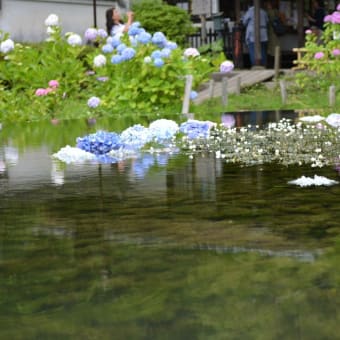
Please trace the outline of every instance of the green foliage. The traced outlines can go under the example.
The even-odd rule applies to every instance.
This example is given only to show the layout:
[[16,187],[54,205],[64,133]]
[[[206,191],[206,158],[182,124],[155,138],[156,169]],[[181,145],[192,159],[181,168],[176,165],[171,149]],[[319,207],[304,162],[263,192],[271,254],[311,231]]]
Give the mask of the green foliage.
[[195,29],[192,24],[189,14],[184,10],[178,7],[169,5],[161,1],[147,0],[140,1],[134,1],[132,7],[135,14],[135,19],[140,22],[145,29],[149,32],[152,33],[159,31],[163,32],[169,39],[174,41],[183,46],[186,44],[186,39],[187,35],[194,33]]
[[[325,23],[325,28],[320,37],[316,31],[310,30],[306,30],[306,39],[305,48],[306,52],[302,58],[302,63],[313,73],[298,76],[297,83],[301,88],[311,88],[309,87],[328,88],[331,84],[339,85],[340,61],[340,23],[334,23],[337,21],[328,19]],[[340,12],[336,11],[332,15],[338,15]]]
[[[194,78],[193,88],[197,88],[200,84],[208,79],[210,73],[216,68],[216,64],[212,62],[209,56],[184,56],[185,51],[174,42],[172,50],[168,49],[167,54],[161,58],[164,65],[155,65],[155,59],[150,56],[156,51],[160,53],[165,46],[168,38],[163,35],[164,41],[160,44],[150,42],[136,43],[136,37],[125,35],[120,42],[125,44],[134,55],[123,62],[113,63],[111,59],[121,53],[116,49],[112,52],[102,51],[104,45],[111,47],[111,42],[103,38],[97,38],[92,45],[86,45],[79,43],[73,44],[68,40],[72,34],[61,35],[61,26],[55,25],[49,32],[49,38],[37,45],[28,45],[16,44],[14,49],[5,53],[0,53],[0,90],[2,95],[0,120],[33,120],[54,117],[86,117],[90,114],[86,102],[92,95],[101,98],[101,105],[90,113],[94,116],[131,112],[157,113],[172,110],[178,112],[182,103],[186,75],[192,74]],[[46,88],[50,80],[57,80],[59,84],[58,90],[49,93],[45,96],[37,96],[36,91],[40,88]],[[104,59],[106,64],[98,66],[94,61],[96,57]],[[77,112],[70,112],[72,107],[77,108]],[[107,81],[99,81],[101,76]]]

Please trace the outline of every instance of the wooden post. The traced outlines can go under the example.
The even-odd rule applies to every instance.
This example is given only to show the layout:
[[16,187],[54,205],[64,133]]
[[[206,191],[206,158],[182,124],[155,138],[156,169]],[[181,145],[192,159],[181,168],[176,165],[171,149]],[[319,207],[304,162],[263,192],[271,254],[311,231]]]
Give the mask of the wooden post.
[[228,102],[228,93],[227,89],[228,85],[228,80],[226,76],[223,76],[222,79],[221,93],[222,97],[222,105],[223,107],[227,106]]
[[277,82],[279,76],[280,70],[280,46],[275,46],[275,50],[274,65],[274,71],[275,73],[274,78]]
[[286,104],[287,100],[287,94],[286,85],[284,81],[282,80],[281,79],[280,84],[281,94],[282,104]]
[[236,86],[235,93],[238,95],[240,95],[241,91],[241,76],[237,76],[236,79]]
[[190,101],[190,95],[192,87],[193,77],[192,75],[188,75],[184,78],[186,79],[185,90],[183,101],[182,110],[182,114],[187,114],[189,113]]
[[209,84],[209,98],[211,99],[213,97],[214,89],[215,82],[214,79],[210,79]]
[[329,89],[329,105],[331,106],[335,106],[336,100],[336,95],[335,86],[333,85],[331,85]]

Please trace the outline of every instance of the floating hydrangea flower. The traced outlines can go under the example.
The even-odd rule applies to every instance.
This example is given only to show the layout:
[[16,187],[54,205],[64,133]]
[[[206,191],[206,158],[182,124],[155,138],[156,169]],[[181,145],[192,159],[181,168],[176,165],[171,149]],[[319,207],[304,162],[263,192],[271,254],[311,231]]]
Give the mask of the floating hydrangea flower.
[[84,37],[85,35],[85,39],[89,41],[93,41],[96,40],[96,39],[98,35],[98,33],[97,29],[93,28],[88,28],[85,32]]
[[59,20],[58,16],[54,14],[50,14],[45,20],[45,25],[48,26],[58,26],[59,24]]
[[234,63],[231,61],[227,60],[223,62],[222,62],[220,66],[220,72],[225,73],[231,73],[229,72],[233,71],[234,67]]
[[296,180],[290,181],[289,180],[288,184],[293,184],[301,186],[299,187],[316,186],[329,186],[333,185],[338,184],[338,182],[334,180],[331,180],[323,176],[314,175],[314,178],[303,176]]
[[340,127],[340,114],[338,113],[332,113],[328,115],[325,120],[326,120],[327,123],[332,126],[337,128]]
[[318,60],[323,58],[324,57],[324,53],[322,52],[316,52],[314,56],[314,59]]
[[99,106],[101,102],[100,98],[94,96],[90,98],[87,103],[88,107],[93,108],[95,108]]
[[152,140],[152,135],[149,129],[139,124],[138,124],[128,128],[121,133],[121,142],[126,148],[139,149]]
[[102,52],[106,54],[111,53],[112,53],[114,49],[112,45],[110,44],[105,44],[104,46],[103,44],[102,51]]
[[195,48],[189,47],[191,48],[188,48],[184,51],[183,55],[188,58],[189,57],[196,57],[200,55],[200,52]]
[[128,47],[124,49],[121,54],[123,60],[130,60],[135,56],[136,52],[133,48],[129,47]]
[[95,160],[96,156],[92,153],[83,150],[77,147],[72,147],[68,145],[68,146],[61,148],[58,152],[53,154],[52,157],[57,159],[68,164],[75,163],[82,163]]
[[188,121],[181,124],[179,128],[180,132],[181,132],[187,135],[189,139],[203,138],[207,138],[209,136],[211,128],[217,124],[214,123],[209,121],[205,121],[193,120],[189,119]]
[[113,132],[99,131],[95,133],[88,135],[84,137],[77,137],[77,147],[85,151],[90,152],[96,155],[100,155],[105,154],[115,149],[119,149],[121,146],[120,138],[118,134]]
[[105,56],[101,54],[100,54],[94,58],[94,66],[97,67],[101,67],[105,66],[107,61]]
[[67,43],[72,46],[80,46],[82,43],[82,37],[81,39],[80,35],[76,34],[71,34],[67,39]]
[[14,43],[11,39],[7,39],[2,42],[1,41],[0,48],[0,52],[4,53],[5,54],[6,54],[14,49]]
[[164,119],[160,119],[151,123],[149,127],[151,133],[153,137],[157,142],[161,142],[166,141],[170,139],[177,133],[179,129],[178,125],[175,121]]

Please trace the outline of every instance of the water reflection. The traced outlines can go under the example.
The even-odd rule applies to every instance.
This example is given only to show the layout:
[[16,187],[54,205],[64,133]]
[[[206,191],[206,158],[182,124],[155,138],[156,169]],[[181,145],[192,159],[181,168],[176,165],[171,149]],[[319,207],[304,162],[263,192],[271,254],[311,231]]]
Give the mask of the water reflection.
[[[339,254],[340,213],[338,208],[339,186],[299,190],[287,185],[288,180],[313,173],[314,169],[299,167],[282,167],[277,165],[249,167],[229,165],[213,156],[188,158],[178,154],[156,153],[111,164],[64,165],[53,161],[50,156],[62,146],[74,142],[77,136],[87,133],[92,127],[62,122],[57,126],[20,128],[15,134],[4,126],[1,132],[0,159],[5,170],[0,175],[0,337],[4,339],[70,338],[131,339],[195,339],[202,338],[225,339],[300,338],[335,339],[339,330],[337,309],[340,297],[337,291]],[[235,114],[235,124],[247,124],[255,119],[258,124],[278,113],[247,113],[243,115]],[[318,172],[327,176],[334,170],[325,168]],[[120,130],[113,125],[107,125],[110,131]],[[16,149],[9,156],[8,147]],[[227,119],[218,114],[217,120]],[[69,132],[63,135],[65,127]]]

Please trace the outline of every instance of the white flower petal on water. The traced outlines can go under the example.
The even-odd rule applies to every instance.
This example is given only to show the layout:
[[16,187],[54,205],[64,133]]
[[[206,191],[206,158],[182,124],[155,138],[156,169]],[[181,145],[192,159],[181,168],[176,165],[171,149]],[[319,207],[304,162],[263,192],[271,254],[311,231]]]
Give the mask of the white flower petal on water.
[[310,177],[303,176],[295,180],[287,182],[289,183],[287,184],[292,184],[297,185],[301,187],[313,186],[329,186],[333,185],[338,184],[338,181],[332,180],[327,178],[323,176],[314,175],[314,178]]
[[306,116],[299,118],[300,121],[313,123],[314,122],[319,122],[323,120],[326,120],[324,119],[326,118],[319,115],[315,115],[311,116]]

